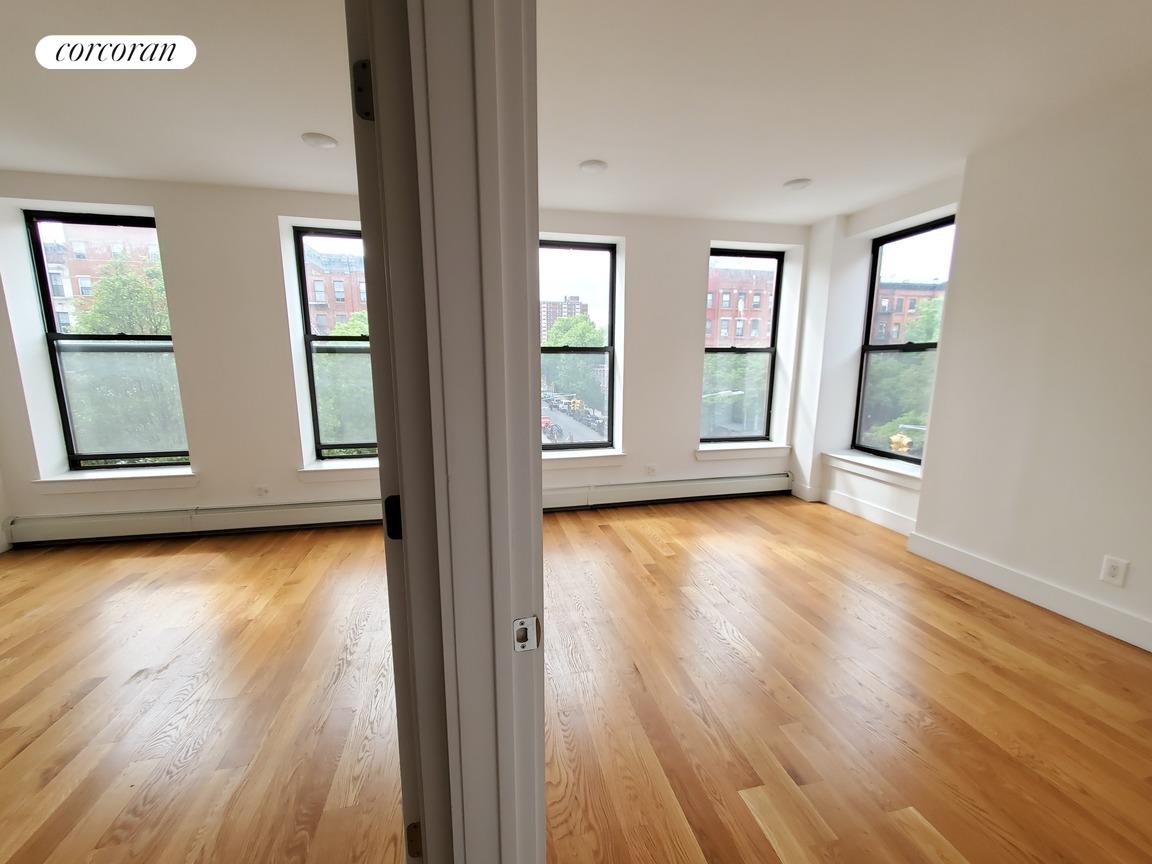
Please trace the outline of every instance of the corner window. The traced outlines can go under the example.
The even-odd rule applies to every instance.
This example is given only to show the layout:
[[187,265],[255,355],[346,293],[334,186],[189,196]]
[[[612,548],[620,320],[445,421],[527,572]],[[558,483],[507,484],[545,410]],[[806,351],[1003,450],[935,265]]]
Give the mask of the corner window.
[[[339,312],[328,302],[325,287],[333,273],[348,273],[363,281],[364,269],[363,245],[359,231],[326,229],[296,228],[294,234],[316,455],[317,459],[369,457],[377,454],[376,433],[371,372],[368,312],[363,309],[351,313]],[[334,303],[343,299],[344,280],[332,280]]]
[[[188,451],[161,262],[150,259],[148,249],[156,243],[155,222],[152,218],[29,211],[25,215],[32,246],[69,465],[73,470],[163,464],[188,464]],[[64,298],[54,274],[58,275],[60,287],[73,275],[80,293]]]
[[540,245],[541,426],[542,447],[547,450],[601,448],[613,446],[614,373],[615,369],[614,322],[616,275],[616,246],[612,244],[541,240]]
[[720,318],[717,336],[706,327],[705,354],[700,421],[701,442],[763,440],[769,437],[775,355],[776,321],[784,253],[731,249],[712,249],[709,261],[709,291],[719,291],[722,298],[738,296],[738,311],[743,311],[747,296],[751,293],[753,306],[762,317],[753,319],[735,318],[734,335],[728,318]]
[[[955,228],[953,216],[877,239],[873,243],[871,282],[853,444],[857,449],[920,464],[925,444],[941,320],[949,277]],[[878,317],[901,305],[895,298],[897,291],[905,300],[903,321],[887,323]]]

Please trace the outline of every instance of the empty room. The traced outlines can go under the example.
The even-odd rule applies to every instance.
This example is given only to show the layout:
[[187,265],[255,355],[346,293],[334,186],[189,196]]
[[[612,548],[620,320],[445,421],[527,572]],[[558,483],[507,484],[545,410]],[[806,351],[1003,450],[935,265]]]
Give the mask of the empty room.
[[786,3],[527,0],[342,0],[177,4],[51,2],[7,11],[0,46],[0,864],[441,864],[831,864],[1146,864],[1152,860],[1152,372],[1152,287],[1145,272],[1152,172],[1152,6],[1142,0]]

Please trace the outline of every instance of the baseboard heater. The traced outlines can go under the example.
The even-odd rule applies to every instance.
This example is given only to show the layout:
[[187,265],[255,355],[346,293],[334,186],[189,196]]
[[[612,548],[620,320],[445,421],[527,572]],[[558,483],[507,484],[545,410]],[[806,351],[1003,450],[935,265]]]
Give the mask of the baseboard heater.
[[329,525],[377,523],[382,522],[382,506],[380,498],[349,501],[192,508],[152,511],[16,517],[10,525],[10,539],[14,545],[132,537],[146,537],[177,534],[211,534],[244,531]]
[[745,477],[713,478],[644,482],[625,484],[591,485],[549,488],[542,491],[544,510],[573,509],[666,501],[744,496],[791,491],[791,474],[780,473]]

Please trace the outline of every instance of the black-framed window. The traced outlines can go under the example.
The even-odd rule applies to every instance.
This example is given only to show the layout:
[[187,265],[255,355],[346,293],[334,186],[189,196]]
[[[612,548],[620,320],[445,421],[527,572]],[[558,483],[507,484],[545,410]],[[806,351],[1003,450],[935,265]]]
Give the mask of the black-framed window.
[[[369,326],[365,293],[354,293],[346,300],[343,284],[349,280],[362,285],[364,281],[363,245],[360,231],[295,227],[294,237],[316,458],[320,459],[371,457],[377,454],[376,432],[371,371]],[[340,288],[329,294],[324,287],[330,282]],[[331,278],[338,273],[341,279]]]
[[541,441],[545,450],[611,448],[614,442],[615,314],[617,266],[617,247],[612,243],[542,240],[540,244]]
[[[700,441],[707,442],[766,440],[770,435],[779,301],[784,252],[715,248],[710,252],[708,291],[721,293],[721,309],[729,308],[728,297],[737,296],[737,314],[743,316],[749,293],[759,316],[747,327],[743,317],[737,317],[732,328],[727,317],[720,317],[718,327],[705,326],[705,353],[700,420]],[[706,305],[706,320],[711,321],[717,312]]]
[[955,227],[955,217],[948,217],[873,240],[868,308],[861,361],[853,444],[857,450],[920,464],[928,428],[928,414],[933,389],[940,325],[949,278]]
[[153,218],[40,211],[24,211],[39,288],[47,341],[69,464],[72,470],[189,463],[189,456],[160,256],[148,253],[159,245]]

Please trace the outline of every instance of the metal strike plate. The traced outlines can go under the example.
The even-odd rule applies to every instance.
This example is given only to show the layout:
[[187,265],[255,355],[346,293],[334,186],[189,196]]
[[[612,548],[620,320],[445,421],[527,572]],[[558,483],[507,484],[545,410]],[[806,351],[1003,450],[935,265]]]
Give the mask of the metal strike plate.
[[513,622],[513,630],[514,650],[518,652],[535,650],[539,643],[539,624],[536,616],[517,619]]

